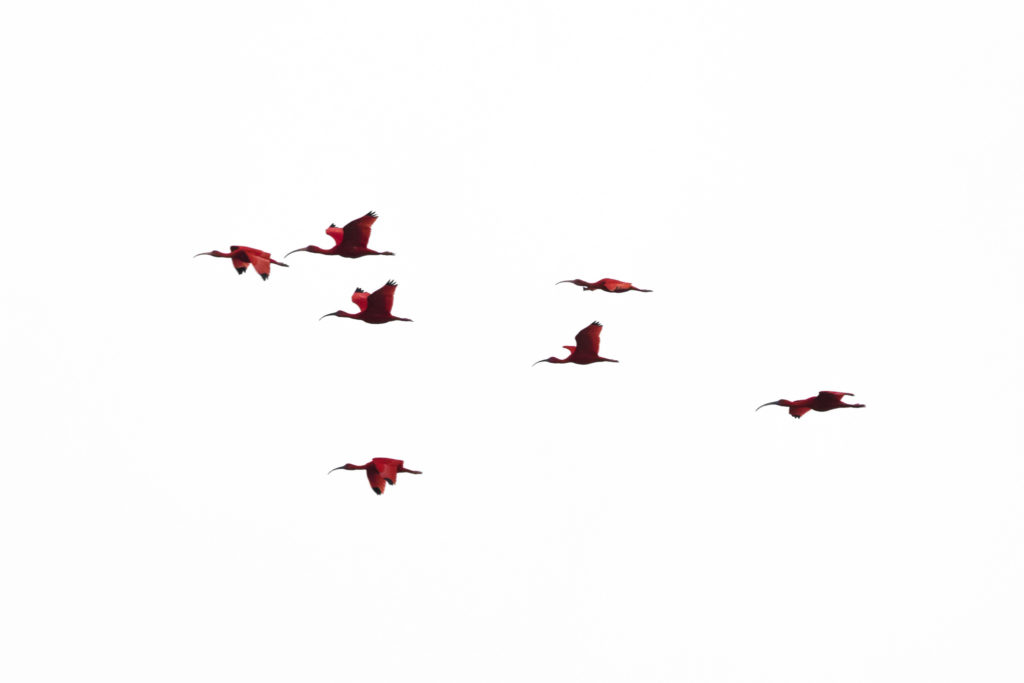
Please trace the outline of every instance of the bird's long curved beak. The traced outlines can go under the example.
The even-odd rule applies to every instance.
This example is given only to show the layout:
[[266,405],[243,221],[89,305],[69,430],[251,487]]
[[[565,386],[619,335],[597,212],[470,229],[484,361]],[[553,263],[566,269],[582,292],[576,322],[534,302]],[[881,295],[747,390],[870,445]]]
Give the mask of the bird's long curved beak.
[[199,256],[200,255],[210,255],[213,253],[211,252],[204,252],[202,253],[201,253],[194,255],[194,258]]
[[551,362],[547,359],[541,359],[530,366],[532,367],[542,362]]
[[781,405],[778,400],[773,402],[770,402],[762,405],[755,409],[755,412],[760,409],[767,406],[772,405]]
[[343,465],[338,467],[334,468],[327,473],[328,474],[332,473],[332,472],[337,470],[344,469]]
[[287,258],[290,255],[297,252],[303,251],[307,251],[307,248],[298,248],[300,249],[293,250],[287,253],[283,258]]
[[569,280],[564,280],[566,281],[561,281],[554,283],[557,284],[566,283],[570,283],[573,281]]
[[335,316],[336,316],[336,313],[328,313],[321,317],[319,320],[321,320],[326,317]]

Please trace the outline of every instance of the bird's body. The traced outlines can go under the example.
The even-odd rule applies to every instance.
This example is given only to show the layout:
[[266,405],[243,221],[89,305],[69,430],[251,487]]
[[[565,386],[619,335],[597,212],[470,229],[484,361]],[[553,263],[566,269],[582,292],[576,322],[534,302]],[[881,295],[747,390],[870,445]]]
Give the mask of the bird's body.
[[579,279],[561,281],[555,284],[570,283],[581,287],[586,291],[592,291],[599,290],[612,293],[623,293],[628,291],[649,292],[654,290],[642,289],[635,287],[630,283],[608,278],[604,278],[592,283]]
[[365,470],[371,487],[377,495],[381,495],[388,484],[395,486],[398,473],[421,474],[420,471],[409,470],[404,467],[404,461],[388,458],[373,458],[370,462],[362,465],[347,464],[330,470],[328,474],[336,470]]
[[619,362],[619,361],[601,357],[598,355],[600,343],[601,324],[595,321],[577,334],[575,338],[576,346],[563,346],[570,351],[570,355],[563,359],[552,357],[538,361],[534,364],[545,362],[557,364],[572,363],[585,365],[597,362]]
[[360,309],[358,313],[349,313],[341,310],[326,314],[320,318],[334,316],[360,320],[372,324],[381,324],[393,321],[413,321],[407,318],[397,317],[391,314],[394,295],[397,283],[388,280],[387,284],[370,294],[360,288],[356,289],[351,299]]
[[848,404],[843,402],[843,396],[854,396],[847,392],[821,391],[817,396],[795,401],[783,399],[758,406],[757,410],[769,405],[779,405],[788,408],[791,416],[798,419],[811,410],[824,412],[839,408],[860,408],[867,407],[863,404]]
[[335,240],[335,246],[327,249],[312,245],[291,251],[286,256],[301,251],[329,255],[336,255],[348,258],[357,258],[373,255],[395,255],[390,251],[380,252],[368,248],[367,244],[370,236],[372,226],[379,216],[371,211],[363,217],[353,220],[341,228],[332,223],[325,232]]
[[269,253],[254,248],[242,246],[231,246],[228,253],[217,251],[206,252],[194,255],[209,255],[221,258],[230,258],[234,267],[239,274],[243,274],[250,264],[255,270],[264,281],[269,277],[271,264],[288,267],[288,265],[272,259]]

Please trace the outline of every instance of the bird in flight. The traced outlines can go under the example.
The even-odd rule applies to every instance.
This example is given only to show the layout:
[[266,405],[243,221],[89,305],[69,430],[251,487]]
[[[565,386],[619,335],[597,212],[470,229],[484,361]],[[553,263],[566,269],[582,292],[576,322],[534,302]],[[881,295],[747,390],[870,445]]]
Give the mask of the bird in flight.
[[328,474],[336,470],[365,470],[370,486],[376,494],[381,495],[388,484],[395,486],[398,473],[419,474],[423,472],[406,469],[403,461],[389,458],[373,458],[370,462],[363,465],[346,464],[330,470]]
[[342,310],[326,314],[320,318],[335,316],[360,320],[372,324],[381,324],[393,321],[412,321],[411,319],[393,316],[391,312],[395,290],[398,285],[395,281],[389,280],[386,284],[371,294],[360,288],[356,288],[351,300],[360,308],[359,313],[349,313]]
[[379,216],[372,211],[363,216],[350,222],[341,229],[332,223],[325,232],[335,240],[335,245],[327,250],[313,245],[291,251],[285,257],[293,253],[304,251],[314,253],[330,255],[337,255],[347,258],[358,258],[369,255],[396,255],[390,251],[380,252],[367,248],[372,226]]
[[595,321],[579,332],[575,337],[576,345],[572,346],[567,345],[563,347],[569,350],[570,354],[567,358],[561,359],[553,356],[536,362],[532,365],[544,362],[559,364],[572,363],[584,365],[599,362],[620,362],[618,361],[598,356],[602,326],[601,323]]
[[249,247],[241,246],[231,246],[228,253],[217,251],[206,252],[194,255],[208,255],[223,258],[231,258],[234,267],[239,274],[245,273],[248,267],[251,264],[264,281],[270,276],[270,264],[286,267],[289,265],[272,259],[269,253]]
[[823,412],[839,408],[860,408],[867,407],[863,404],[848,404],[843,402],[843,396],[854,396],[847,392],[821,391],[817,396],[795,401],[782,399],[761,405],[756,410],[769,405],[777,405],[789,408],[789,414],[793,417],[798,419],[811,410]]
[[600,290],[612,293],[621,293],[629,291],[650,292],[654,290],[642,289],[635,287],[630,283],[608,278],[604,278],[592,283],[579,279],[561,281],[555,284],[570,283],[581,287],[586,291],[591,291]]

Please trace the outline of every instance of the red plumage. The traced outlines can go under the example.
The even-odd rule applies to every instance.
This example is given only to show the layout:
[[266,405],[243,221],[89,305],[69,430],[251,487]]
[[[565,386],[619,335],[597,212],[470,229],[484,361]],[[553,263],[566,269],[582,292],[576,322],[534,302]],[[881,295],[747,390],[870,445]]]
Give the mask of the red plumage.
[[291,251],[286,256],[299,251],[329,255],[336,255],[348,258],[358,258],[370,255],[395,255],[390,251],[379,252],[367,247],[373,225],[378,218],[377,214],[371,211],[367,214],[350,222],[341,228],[332,223],[326,230],[326,234],[333,238],[336,243],[332,248],[326,249],[313,245]]
[[840,408],[860,408],[867,407],[863,404],[848,404],[843,402],[843,397],[854,395],[847,392],[822,391],[816,396],[795,401],[782,399],[761,405],[756,410],[769,405],[778,405],[789,408],[789,414],[793,417],[798,419],[811,410],[824,412]]
[[419,474],[423,472],[408,469],[404,468],[404,461],[390,458],[373,458],[370,462],[363,465],[355,465],[350,463],[330,470],[328,474],[336,470],[365,470],[371,489],[380,496],[384,491],[387,484],[394,486],[397,482],[398,473]]
[[563,359],[552,357],[538,361],[534,365],[543,362],[558,364],[571,363],[585,365],[597,362],[616,362],[620,361],[599,357],[600,335],[603,327],[600,323],[595,321],[580,331],[575,337],[576,345],[562,347],[570,350],[570,355]]
[[592,291],[599,290],[611,293],[623,293],[629,291],[650,292],[654,290],[642,289],[635,287],[630,283],[609,278],[604,278],[592,283],[579,279],[561,281],[555,284],[570,283],[581,287],[586,291]]
[[271,264],[287,267],[289,265],[274,260],[268,252],[245,246],[231,245],[228,252],[212,251],[194,255],[208,255],[220,258],[230,258],[234,267],[239,274],[246,272],[248,266],[252,265],[255,271],[260,275],[263,280],[267,280],[270,274],[270,268]]
[[356,319],[372,324],[381,324],[393,321],[412,321],[407,318],[398,317],[391,314],[395,290],[398,284],[389,280],[386,284],[371,294],[367,294],[363,289],[357,288],[351,299],[360,309],[358,313],[349,313],[342,310],[326,314],[320,318],[332,316]]

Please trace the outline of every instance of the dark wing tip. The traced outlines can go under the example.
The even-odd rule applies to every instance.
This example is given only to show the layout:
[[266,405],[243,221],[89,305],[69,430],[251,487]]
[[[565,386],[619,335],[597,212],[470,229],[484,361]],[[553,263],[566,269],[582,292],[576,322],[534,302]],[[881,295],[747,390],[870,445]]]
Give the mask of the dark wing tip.
[[331,222],[333,223],[328,227],[332,228],[336,228],[337,227],[335,223]]
[[389,280],[387,283],[388,286],[397,286],[397,282],[393,280]]
[[367,215],[371,217],[377,218],[379,216],[374,211],[370,211]]
[[355,293],[366,293],[364,292],[366,291],[359,287],[357,287],[355,291]]
[[591,324],[601,327],[603,327],[602,323],[598,322],[599,321],[595,321]]

